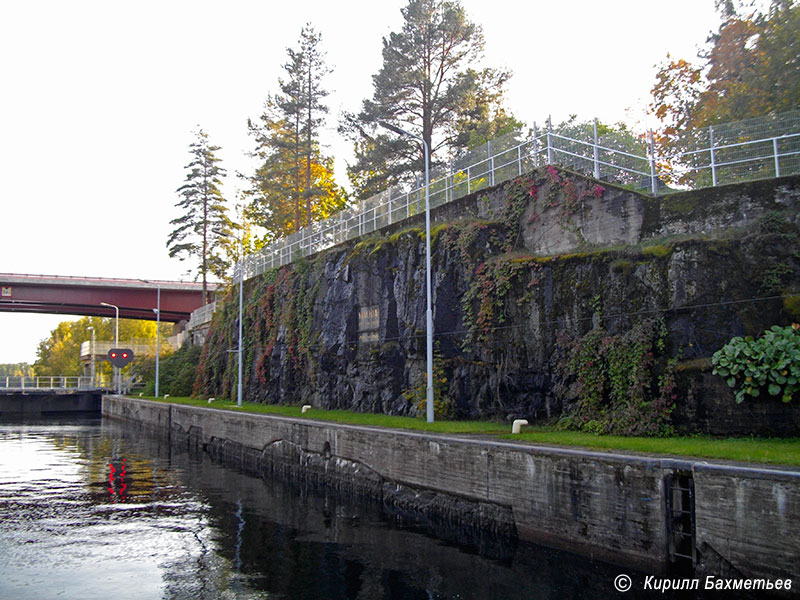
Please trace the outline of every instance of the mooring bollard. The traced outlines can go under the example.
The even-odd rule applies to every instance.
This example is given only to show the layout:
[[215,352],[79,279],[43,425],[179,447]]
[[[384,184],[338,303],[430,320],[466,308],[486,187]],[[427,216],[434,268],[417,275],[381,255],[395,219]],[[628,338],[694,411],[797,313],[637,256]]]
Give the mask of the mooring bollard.
[[528,421],[523,419],[517,419],[519,420],[514,420],[512,424],[512,434],[519,434],[521,431],[521,427],[525,425],[528,425]]
[[312,406],[307,404],[305,405],[303,405],[301,409],[301,413],[304,414],[312,408]]

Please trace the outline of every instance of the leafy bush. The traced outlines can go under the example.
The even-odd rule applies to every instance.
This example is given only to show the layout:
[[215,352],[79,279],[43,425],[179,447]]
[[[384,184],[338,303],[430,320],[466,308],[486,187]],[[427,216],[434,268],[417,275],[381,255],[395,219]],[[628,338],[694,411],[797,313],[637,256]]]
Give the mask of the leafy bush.
[[758,397],[765,389],[770,396],[781,396],[782,401],[788,403],[800,388],[800,326],[799,324],[784,327],[774,326],[758,339],[750,337],[734,337],[712,356],[713,373],[722,376],[731,388],[735,388],[735,398],[737,403],[743,402],[747,396]]
[[[191,396],[198,365],[200,361],[201,347],[186,344],[173,354],[161,358],[159,366],[159,393],[174,396]],[[154,395],[155,366],[154,359],[146,359],[150,362],[141,361],[140,372],[145,382],[144,394],[149,395]]]

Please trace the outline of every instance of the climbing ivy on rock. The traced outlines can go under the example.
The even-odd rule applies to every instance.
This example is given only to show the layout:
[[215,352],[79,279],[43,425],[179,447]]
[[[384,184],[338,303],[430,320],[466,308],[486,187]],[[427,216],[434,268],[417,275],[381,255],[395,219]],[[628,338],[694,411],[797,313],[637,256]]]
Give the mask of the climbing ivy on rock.
[[673,433],[670,418],[675,399],[674,359],[667,359],[664,346],[667,333],[663,320],[643,320],[624,333],[613,335],[601,326],[597,326],[581,337],[573,338],[562,332],[558,337],[559,356],[554,369],[562,382],[557,387],[566,407],[560,423],[560,427],[604,434],[663,436]]

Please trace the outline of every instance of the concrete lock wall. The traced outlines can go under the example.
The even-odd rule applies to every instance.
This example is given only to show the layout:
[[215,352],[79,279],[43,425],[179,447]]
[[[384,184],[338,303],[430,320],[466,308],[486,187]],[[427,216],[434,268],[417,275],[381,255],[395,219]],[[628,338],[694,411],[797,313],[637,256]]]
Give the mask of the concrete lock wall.
[[0,416],[15,415],[35,416],[62,413],[99,413],[101,406],[101,394],[92,392],[61,394],[49,392],[37,392],[33,391],[24,393],[12,393],[0,395]]
[[795,592],[799,587],[800,542],[796,534],[800,520],[800,470],[759,468],[519,444],[233,412],[106,396],[103,400],[103,415],[136,421],[211,454],[232,465],[261,474],[271,472],[322,483],[350,493],[370,495],[392,505],[440,519],[455,521],[619,563],[659,572],[669,567],[674,525],[667,527],[667,510],[692,507],[675,505],[665,488],[669,479],[675,487],[678,475],[694,487],[693,518],[697,573],[754,577],[792,578]]

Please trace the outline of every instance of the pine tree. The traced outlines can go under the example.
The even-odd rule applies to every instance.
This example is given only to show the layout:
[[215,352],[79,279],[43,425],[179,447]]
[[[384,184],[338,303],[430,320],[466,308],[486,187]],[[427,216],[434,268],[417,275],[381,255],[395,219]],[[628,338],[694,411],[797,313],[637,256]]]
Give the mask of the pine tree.
[[247,194],[251,199],[246,216],[268,231],[266,241],[293,233],[315,220],[325,218],[345,205],[346,198],[343,192],[334,182],[332,160],[320,153],[319,132],[328,109],[322,102],[328,94],[321,81],[330,71],[326,66],[320,46],[321,36],[308,24],[301,30],[298,50],[287,49],[289,60],[283,67],[287,77],[279,80],[280,94],[268,97],[262,115],[256,120],[248,120],[248,130],[257,145],[252,154],[260,163],[254,174],[248,177],[250,184]]
[[220,165],[221,160],[215,155],[222,148],[210,144],[208,136],[201,128],[195,134],[197,140],[190,145],[191,162],[185,167],[188,171],[185,183],[176,190],[182,199],[174,205],[184,211],[181,216],[169,222],[177,227],[170,234],[167,243],[170,257],[178,256],[180,260],[195,258],[199,261],[199,272],[203,285],[203,303],[207,303],[207,275],[211,273],[222,278],[229,266],[228,262],[219,251],[225,238],[231,236],[232,223],[227,216],[227,209],[220,188],[226,172]]
[[355,142],[356,161],[349,169],[351,180],[360,197],[367,197],[405,178],[413,171],[419,172],[424,169],[424,152],[422,143],[379,130],[379,122],[385,122],[421,138],[429,145],[432,162],[448,158],[461,149],[522,125],[502,109],[503,87],[511,75],[506,71],[487,68],[476,70],[472,66],[482,58],[484,42],[481,28],[470,21],[458,0],[411,0],[402,10],[404,21],[402,30],[383,39],[383,66],[373,78],[374,90],[372,99],[364,101],[360,114],[346,114],[339,130]]

